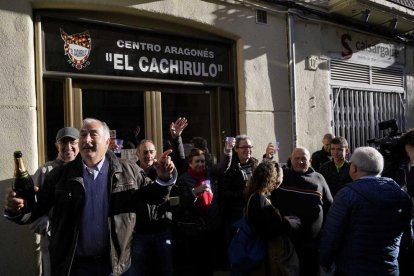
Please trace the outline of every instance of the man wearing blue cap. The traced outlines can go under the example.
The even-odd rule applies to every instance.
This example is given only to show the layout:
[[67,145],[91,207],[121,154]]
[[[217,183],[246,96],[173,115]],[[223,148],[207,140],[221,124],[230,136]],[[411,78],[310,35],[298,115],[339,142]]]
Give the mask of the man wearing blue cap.
[[[36,171],[33,177],[34,184],[41,187],[47,174],[55,168],[67,162],[69,162],[75,159],[79,152],[79,130],[71,127],[64,127],[57,132],[55,145],[58,152],[57,158],[55,160],[47,162]],[[35,241],[36,251],[35,249],[36,259],[36,267],[37,275],[49,276],[51,275],[50,268],[50,263],[48,246],[49,246],[48,230],[49,220],[48,216],[42,216],[32,223],[30,227],[33,232],[36,233]]]

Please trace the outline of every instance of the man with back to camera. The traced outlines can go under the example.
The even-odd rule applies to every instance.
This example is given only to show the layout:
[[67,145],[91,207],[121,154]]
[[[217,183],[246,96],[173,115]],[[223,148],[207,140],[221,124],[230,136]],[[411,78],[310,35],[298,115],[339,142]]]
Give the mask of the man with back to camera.
[[[57,167],[75,159],[79,152],[79,148],[78,144],[79,140],[79,132],[76,128],[68,127],[64,127],[57,132],[55,146],[58,152],[58,154],[55,160],[47,162],[37,170],[33,176],[34,184],[39,187],[42,187],[47,174]],[[39,218],[30,225],[30,229],[35,233],[35,241],[36,251],[37,271],[38,275],[49,276],[51,275],[50,266],[50,260],[48,247],[49,245],[49,236],[48,231],[49,221],[49,217],[45,215]]]
[[73,161],[54,169],[45,179],[44,187],[37,192],[38,199],[37,203],[32,210],[27,210],[23,199],[16,197],[16,193],[10,190],[6,195],[5,216],[10,219],[20,224],[30,223],[39,216],[47,214],[53,206],[51,221],[50,251],[52,275],[121,275],[129,269],[130,263],[132,234],[136,219],[135,211],[137,202],[147,202],[155,204],[160,204],[168,198],[169,186],[176,182],[177,174],[169,155],[171,150],[164,152],[156,164],[158,177],[156,181],[152,181],[144,176],[143,172],[136,164],[126,160],[118,159],[108,148],[110,141],[109,127],[105,123],[96,119],[86,118],[83,123],[80,133],[80,155]]
[[300,275],[305,276],[318,275],[319,269],[318,254],[320,231],[324,220],[333,200],[328,186],[323,176],[311,167],[309,151],[303,147],[296,147],[291,154],[291,168],[284,168],[283,173],[283,181],[279,188],[273,191],[271,195],[272,204],[279,209],[283,216],[296,216],[300,218],[301,223],[301,227],[293,234],[292,238],[299,260]]
[[352,180],[349,175],[349,169],[350,165],[346,158],[349,154],[348,141],[343,137],[334,137],[330,147],[331,151],[332,161],[328,161],[321,165],[319,172],[323,175],[330,189],[332,196],[334,197],[338,191],[348,183],[353,181]]
[[336,266],[335,275],[399,275],[399,271],[397,259],[400,245],[404,247],[412,243],[413,237],[411,226],[411,212],[412,204],[406,192],[402,191],[397,183],[390,178],[380,177],[384,164],[383,156],[375,149],[370,147],[361,147],[356,149],[351,158],[350,175],[354,182],[350,183],[341,189],[336,196],[325,223],[321,239],[320,252],[320,264],[323,271],[328,272],[334,262]]
[[325,134],[322,141],[323,145],[322,149],[313,153],[311,157],[311,163],[312,167],[315,171],[319,171],[320,167],[322,164],[331,160],[331,153],[330,149],[332,140],[333,139],[333,135],[329,133]]

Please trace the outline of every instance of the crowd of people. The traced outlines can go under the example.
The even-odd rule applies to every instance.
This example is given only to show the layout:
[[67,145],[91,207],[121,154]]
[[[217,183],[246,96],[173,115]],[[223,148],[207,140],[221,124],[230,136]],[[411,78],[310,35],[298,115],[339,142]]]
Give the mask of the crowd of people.
[[[252,157],[253,141],[245,134],[226,140],[223,146],[223,159],[215,163],[203,138],[194,137],[194,146],[186,157],[181,135],[188,125],[186,118],[179,118],[170,124],[170,148],[162,153],[158,159],[154,142],[146,138],[136,143],[137,163],[119,158],[112,151],[109,128],[104,121],[89,118],[84,120],[81,129],[66,127],[58,131],[56,138],[57,159],[40,166],[33,178],[36,185],[37,204],[29,206],[11,190],[6,193],[5,218],[20,224],[29,224],[34,232],[40,254],[37,259],[38,275],[213,275],[215,270],[224,270],[233,275],[414,275],[413,233],[414,159],[414,130],[407,131],[399,140],[406,153],[394,180],[381,176],[385,158],[373,147],[359,147],[350,155],[348,143],[345,138],[327,134],[322,138],[323,148],[311,155],[308,149],[301,147],[294,148],[287,165],[282,168],[275,160],[277,145],[268,143],[262,161]],[[250,271],[235,271],[227,259],[228,247],[237,230],[234,225],[243,215],[266,246],[266,257]]]

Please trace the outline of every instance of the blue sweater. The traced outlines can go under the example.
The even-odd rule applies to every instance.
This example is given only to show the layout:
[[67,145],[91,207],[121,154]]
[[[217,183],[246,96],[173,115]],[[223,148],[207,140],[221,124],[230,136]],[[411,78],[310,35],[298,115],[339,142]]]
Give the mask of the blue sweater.
[[322,234],[320,248],[320,262],[322,266],[329,268],[335,262],[337,271],[345,275],[399,275],[397,258],[402,235],[405,231],[405,236],[410,243],[412,239],[411,224],[411,212],[412,204],[407,194],[390,178],[378,177],[362,178],[347,185],[338,192],[330,209]]

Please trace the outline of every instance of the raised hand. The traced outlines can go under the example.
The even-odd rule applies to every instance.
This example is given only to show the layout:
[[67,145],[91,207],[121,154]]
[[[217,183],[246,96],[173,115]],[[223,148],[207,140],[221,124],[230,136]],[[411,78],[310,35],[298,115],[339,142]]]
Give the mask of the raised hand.
[[172,174],[175,168],[175,166],[171,159],[172,158],[168,155],[172,153],[172,152],[171,148],[163,153],[158,161],[154,162],[154,165],[156,169],[157,173],[158,176],[161,180],[166,181],[170,180]]
[[188,124],[187,119],[184,117],[179,117],[176,121],[171,123],[170,126],[170,133],[172,138],[175,139],[179,137],[184,129],[188,126]]
[[275,145],[272,143],[268,143],[267,148],[266,146],[266,151],[265,155],[267,159],[273,159],[274,155],[276,151]]

